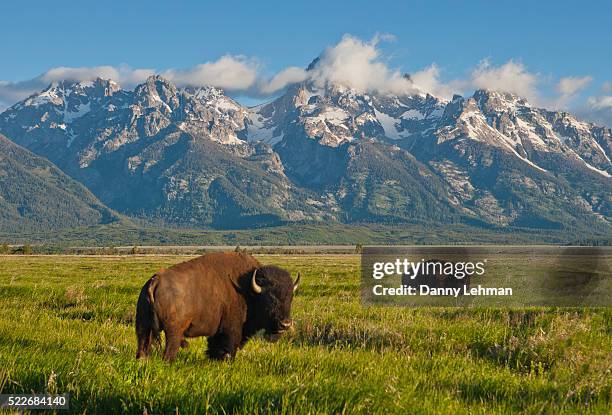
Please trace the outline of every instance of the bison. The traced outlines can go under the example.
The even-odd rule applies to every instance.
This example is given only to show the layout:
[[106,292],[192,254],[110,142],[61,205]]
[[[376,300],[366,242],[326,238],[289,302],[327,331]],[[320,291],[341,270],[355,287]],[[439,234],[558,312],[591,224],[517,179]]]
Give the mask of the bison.
[[208,356],[213,359],[233,358],[238,350],[258,331],[263,330],[268,337],[275,339],[292,326],[291,306],[294,293],[299,284],[300,273],[294,283],[288,272],[275,266],[264,266],[252,256],[242,253],[211,253],[173,266],[166,270],[159,271],[145,283],[138,298],[136,316],[136,332],[138,340],[137,358],[149,356],[153,341],[159,339],[160,332],[164,331],[166,339],[164,359],[170,362],[175,358],[180,348],[189,346],[185,339],[203,336],[208,338]]

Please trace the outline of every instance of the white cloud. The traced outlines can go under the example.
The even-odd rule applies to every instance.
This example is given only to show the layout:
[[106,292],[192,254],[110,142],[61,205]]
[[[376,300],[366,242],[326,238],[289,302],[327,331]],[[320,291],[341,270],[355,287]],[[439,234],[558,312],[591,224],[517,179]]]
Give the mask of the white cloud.
[[246,90],[256,83],[258,66],[255,60],[240,56],[225,55],[218,60],[197,65],[195,67],[183,70],[171,69],[161,73],[163,76],[179,85],[183,86],[187,85],[196,86],[210,85],[232,91]]
[[153,69],[133,68],[126,65],[114,66],[76,67],[56,67],[31,80],[19,82],[0,81],[0,104],[11,104],[45,88],[50,82],[63,80],[76,81],[89,81],[99,77],[116,81],[123,87],[129,89],[142,82],[155,73],[159,73],[179,86],[193,86],[212,85],[229,91],[258,97],[267,96],[277,93],[290,84],[310,80],[320,87],[331,81],[362,91],[372,91],[401,94],[421,91],[448,98],[454,91],[456,85],[440,82],[440,69],[434,64],[407,77],[398,70],[389,68],[378,46],[380,41],[394,41],[394,36],[387,34],[378,34],[370,41],[364,41],[346,34],[340,42],[324,50],[315,68],[309,71],[299,67],[289,67],[280,71],[270,78],[263,77],[260,72],[261,66],[256,59],[238,55],[225,55],[217,60],[199,64],[191,68],[179,69],[173,68],[160,72]]
[[562,109],[567,110],[573,107],[574,102],[580,92],[584,90],[594,79],[590,76],[561,77],[552,90],[549,79],[543,79],[539,74],[530,72],[523,63],[511,60],[499,66],[493,66],[488,60],[484,60],[471,72],[471,86],[476,89],[487,89],[512,93],[527,99],[533,104],[556,110]]
[[[59,67],[53,68],[33,79],[18,82],[0,81],[0,108],[4,108],[45,88],[52,82],[65,80],[70,81],[90,81],[98,78],[111,79],[128,89],[145,81],[148,77],[158,72],[153,69],[139,68],[132,68],[126,65],[112,66],[83,67]],[[258,66],[255,60],[239,56],[226,55],[215,61],[207,62],[186,70],[172,69],[162,72],[163,76],[181,86],[188,85],[213,85],[231,91],[236,91],[246,90],[256,83]]]
[[361,91],[375,91],[397,93],[415,92],[415,86],[397,70],[391,70],[381,59],[381,55],[377,45],[380,37],[375,37],[371,42],[365,42],[352,36],[345,35],[339,43],[326,49],[320,56],[316,65],[309,73],[309,78],[321,88],[330,82],[340,84]]
[[307,77],[307,72],[303,68],[295,67],[288,67],[275,75],[268,81],[261,84],[259,88],[263,94],[271,94],[284,88],[288,85],[304,81]]
[[578,114],[584,118],[597,124],[612,127],[612,96],[606,95],[601,96],[592,96],[587,99],[586,105],[578,109]]
[[558,92],[563,96],[571,96],[576,94],[587,87],[591,83],[593,79],[591,76],[584,76],[582,77],[567,77],[561,78],[556,87],[557,92]]
[[313,69],[307,72],[308,78],[320,87],[330,83],[337,83],[364,92],[374,91],[382,93],[405,94],[422,92],[449,99],[455,92],[460,92],[462,85],[458,82],[443,83],[440,79],[440,69],[435,63],[406,77],[400,70],[389,67],[378,45],[380,41],[391,41],[396,39],[391,35],[387,34],[378,34],[371,41],[367,42],[346,34],[339,43],[324,50]]
[[511,60],[500,66],[496,67],[492,66],[488,60],[483,60],[471,74],[471,82],[474,87],[478,89],[488,89],[512,93],[536,102],[538,101],[538,95],[537,85],[538,77],[536,74],[530,73],[522,63]]
[[371,41],[363,41],[347,34],[336,44],[324,50],[314,68],[310,71],[297,67],[289,67],[280,71],[270,78],[263,77],[260,72],[261,66],[256,59],[233,55],[225,55],[215,61],[206,62],[190,68],[180,69],[172,68],[161,72],[153,69],[132,68],[126,65],[114,66],[76,67],[56,67],[31,80],[19,82],[0,81],[0,104],[9,105],[45,88],[50,82],[63,80],[76,81],[89,81],[99,77],[116,81],[123,87],[129,89],[142,82],[155,73],[159,73],[179,86],[193,86],[212,85],[232,92],[261,97],[277,93],[290,84],[310,80],[320,87],[329,82],[339,83],[357,90],[399,94],[420,92],[427,92],[437,96],[448,98],[457,90],[458,83],[445,84],[440,79],[440,68],[434,64],[407,77],[398,70],[389,67],[379,47],[379,41],[394,41],[393,36],[388,34],[377,34]]
[[[337,83],[364,92],[372,91],[399,94],[420,92],[427,92],[439,96],[448,97],[457,90],[458,83],[445,84],[439,79],[440,71],[438,66],[434,64],[407,77],[398,70],[389,68],[378,46],[380,41],[391,41],[396,40],[391,34],[377,34],[371,41],[364,41],[349,35],[345,35],[340,42],[325,49],[318,58],[314,67],[308,70],[298,67],[289,67],[279,72],[269,79],[260,78],[255,84],[245,89],[249,93],[259,96],[269,96],[283,89],[291,84],[309,80],[319,87],[323,87],[329,83]],[[171,79],[176,78],[173,73],[164,73]]]
[[59,67],[53,68],[42,75],[41,74],[40,81],[49,83],[55,81],[60,81],[64,80],[71,81],[89,81],[97,78],[98,77],[105,79],[111,79],[119,81],[119,71],[115,68],[111,66],[99,66],[97,67]]
[[48,84],[54,81],[89,81],[97,79],[95,78],[111,79],[126,87],[130,87],[143,82],[150,76],[156,73],[154,69],[134,69],[126,65],[121,65],[118,67],[108,66],[86,67],[59,67],[53,68],[46,72],[38,78],[43,84]]
[[587,103],[591,108],[596,109],[612,108],[612,96],[600,96],[596,97],[589,97],[587,101]]
[[604,82],[602,86],[602,91],[605,92],[612,92],[612,82]]
[[30,80],[31,81],[16,82],[0,81],[0,106],[5,107],[24,98],[41,89],[40,83]]
[[30,80],[14,82],[4,81],[0,81],[0,108],[9,106],[45,88],[51,83],[55,81],[90,81],[98,78],[111,79],[128,88],[132,87],[139,83],[143,82],[149,76],[155,73],[153,69],[133,69],[126,65],[120,65],[119,67],[107,66],[85,67],[57,67],[51,69],[39,76]]
[[552,109],[568,109],[576,99],[579,92],[583,91],[594,79],[590,76],[584,76],[582,77],[567,77],[561,78],[555,87],[556,92],[559,94],[557,98],[547,100],[545,103],[546,106]]
[[462,93],[466,86],[464,81],[456,80],[446,83],[440,81],[440,68],[435,64],[432,65],[420,71],[418,71],[410,75],[412,81],[418,90],[429,93],[435,96],[450,99],[455,94]]

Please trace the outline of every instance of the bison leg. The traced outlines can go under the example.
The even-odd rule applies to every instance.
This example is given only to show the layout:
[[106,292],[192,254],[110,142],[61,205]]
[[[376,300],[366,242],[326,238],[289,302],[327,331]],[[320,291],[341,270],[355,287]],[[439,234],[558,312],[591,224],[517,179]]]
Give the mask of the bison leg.
[[225,335],[222,333],[217,333],[216,335],[208,337],[208,345],[207,354],[209,358],[217,360],[224,360],[227,356],[227,352],[225,347],[225,343],[224,339]]
[[180,347],[183,340],[183,336],[178,332],[172,332],[166,331],[166,343],[164,356],[164,360],[168,361],[172,361],[175,359]]
[[236,337],[226,333],[222,332],[208,338],[208,347],[207,354],[211,359],[220,360],[224,360],[234,358],[238,347],[239,341]]

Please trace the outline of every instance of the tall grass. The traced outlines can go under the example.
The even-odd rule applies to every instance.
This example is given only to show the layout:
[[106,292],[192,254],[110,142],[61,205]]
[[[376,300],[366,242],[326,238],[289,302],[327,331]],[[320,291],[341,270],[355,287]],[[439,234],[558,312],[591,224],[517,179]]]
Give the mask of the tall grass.
[[304,282],[294,302],[295,330],[274,345],[256,337],[230,362],[213,362],[205,359],[206,339],[193,340],[172,365],[162,362],[160,350],[146,361],[135,361],[134,310],[139,288],[153,272],[188,258],[140,256],[84,257],[54,256],[44,257],[0,256],[0,392],[35,392],[72,393],[71,412],[80,413],[180,413],[460,413],[611,413],[612,315],[609,309],[410,309],[395,307],[363,307],[359,301],[359,257],[350,255],[315,255],[311,256],[261,256],[259,260],[302,272]]

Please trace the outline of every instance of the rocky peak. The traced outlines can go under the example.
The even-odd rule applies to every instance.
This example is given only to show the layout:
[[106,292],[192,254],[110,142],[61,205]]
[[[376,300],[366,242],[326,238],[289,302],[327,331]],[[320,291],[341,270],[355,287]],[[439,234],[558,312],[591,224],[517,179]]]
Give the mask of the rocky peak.
[[465,103],[465,98],[459,95],[455,94],[450,101],[446,106],[443,113],[442,118],[445,120],[453,120],[458,118],[462,111]]
[[181,89],[183,91],[188,94],[193,96],[198,99],[204,102],[215,100],[226,97],[225,92],[221,89],[213,86],[207,85],[202,86],[187,86]]
[[180,101],[178,94],[178,90],[174,84],[159,75],[152,75],[142,84],[137,86],[134,91],[135,97],[135,101],[139,104],[145,107],[163,108],[168,111],[171,112],[179,107]]
[[311,61],[307,67],[306,71],[311,71],[315,69],[316,66],[320,60],[320,59],[321,58],[317,57]]
[[100,92],[99,95],[107,96],[111,96],[120,91],[121,89],[120,85],[114,81],[109,79],[103,79],[99,77],[94,80],[92,85],[95,90]]
[[242,117],[246,117],[247,110],[231,98],[226,95],[222,89],[215,87],[206,85],[197,87],[193,86],[188,86],[179,90],[186,97],[188,101],[195,100],[196,106],[207,109],[216,111],[217,115],[242,114]]
[[511,93],[506,92],[502,92],[484,89],[474,91],[473,97],[477,102],[479,107],[485,112],[513,112],[522,107],[530,107],[530,106],[527,100]]

